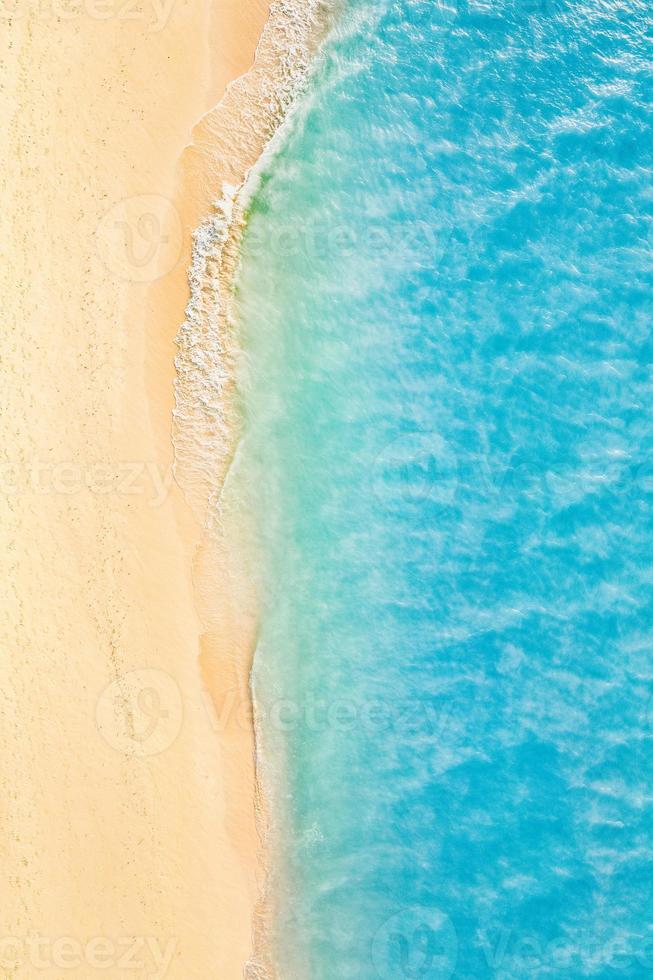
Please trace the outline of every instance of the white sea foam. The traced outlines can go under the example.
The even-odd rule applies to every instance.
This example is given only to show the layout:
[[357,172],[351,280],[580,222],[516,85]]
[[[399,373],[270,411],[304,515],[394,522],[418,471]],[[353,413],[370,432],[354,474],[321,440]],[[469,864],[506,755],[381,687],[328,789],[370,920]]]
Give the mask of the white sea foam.
[[[221,535],[222,490],[238,443],[240,421],[236,404],[235,359],[239,355],[233,308],[233,288],[246,209],[263,170],[283,137],[283,125],[304,86],[314,49],[338,0],[274,0],[252,69],[229,86],[211,124],[215,138],[216,172],[233,170],[234,161],[243,161],[241,182],[222,181],[222,194],[193,235],[192,260],[188,275],[190,291],[185,320],[176,339],[177,347],[173,432],[175,477],[204,531],[213,539]],[[243,972],[247,980],[271,980],[275,971],[267,953],[269,909],[265,889],[253,921],[253,953]],[[265,792],[259,784],[258,819],[261,836],[266,839]],[[264,781],[257,746],[259,781]]]
[[251,70],[230,84],[214,116],[216,170],[219,174],[221,162],[243,160],[242,182],[237,186],[223,182],[222,196],[194,234],[192,262],[189,272],[190,297],[185,320],[176,339],[177,347],[173,439],[175,451],[175,477],[202,526],[210,530],[218,521],[221,491],[238,437],[238,416],[234,403],[234,360],[237,353],[232,306],[232,291],[246,204],[256,184],[259,170],[251,165],[272,143],[305,81],[317,40],[323,32],[330,6],[321,0],[274,0]]

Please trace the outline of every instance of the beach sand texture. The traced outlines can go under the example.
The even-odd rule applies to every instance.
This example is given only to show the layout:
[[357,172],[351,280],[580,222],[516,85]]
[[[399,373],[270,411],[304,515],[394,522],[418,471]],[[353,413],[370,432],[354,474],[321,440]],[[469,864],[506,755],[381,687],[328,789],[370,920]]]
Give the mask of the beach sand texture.
[[[139,4],[93,0],[7,0],[0,12],[0,103],[2,107],[2,290],[3,300],[1,526],[3,566],[0,760],[3,797],[0,831],[4,871],[0,907],[0,962],[3,977],[241,978],[252,950],[252,917],[261,894],[263,865],[257,828],[254,736],[245,712],[224,712],[221,697],[236,689],[247,703],[252,611],[240,612],[239,589],[219,586],[225,545],[206,545],[207,489],[222,477],[220,458],[200,487],[191,464],[193,378],[183,372],[186,349],[181,333],[176,432],[179,456],[173,476],[172,416],[175,396],[175,340],[185,316],[193,231],[211,211],[225,181],[238,186],[271,134],[281,106],[246,103],[275,79],[277,43],[264,47],[257,71],[223,98],[228,83],[250,69],[270,10],[265,0],[173,0]],[[229,425],[219,431],[216,446],[227,462]],[[276,15],[288,25],[289,5],[277,4]]]

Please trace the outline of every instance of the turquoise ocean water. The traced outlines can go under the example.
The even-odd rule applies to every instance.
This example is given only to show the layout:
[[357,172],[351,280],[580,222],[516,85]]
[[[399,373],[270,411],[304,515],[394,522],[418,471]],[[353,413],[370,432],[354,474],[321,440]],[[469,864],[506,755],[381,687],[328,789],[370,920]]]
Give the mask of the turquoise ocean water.
[[282,980],[505,978],[653,977],[653,522],[653,343],[651,339],[653,12],[640,0],[499,0],[442,5],[435,0],[349,0],[317,64],[309,87],[253,197],[238,288],[243,350],[240,380],[245,429],[231,491],[245,501],[256,527],[262,618],[253,682],[259,707],[262,757],[273,815],[271,900],[275,914],[274,948]]

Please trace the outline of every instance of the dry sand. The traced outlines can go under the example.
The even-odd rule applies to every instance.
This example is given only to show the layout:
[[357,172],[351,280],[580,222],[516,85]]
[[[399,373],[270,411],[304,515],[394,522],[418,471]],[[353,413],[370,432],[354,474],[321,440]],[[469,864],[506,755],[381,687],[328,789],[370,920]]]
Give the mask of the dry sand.
[[0,898],[0,975],[15,977],[148,977],[213,980],[241,977],[252,954],[252,917],[261,893],[261,856],[255,816],[254,738],[246,711],[225,707],[225,692],[236,690],[245,706],[253,633],[250,608],[241,609],[241,585],[219,585],[226,572],[224,547],[205,544],[203,499],[185,455],[173,480],[174,339],[184,318],[192,233],[227,179],[239,184],[273,128],[260,114],[234,142],[230,136],[250,83],[255,88],[271,68],[270,49],[243,91],[237,86],[214,113],[228,83],[251,67],[269,11],[262,0],[0,0],[0,104],[2,111],[1,229],[3,342],[1,390],[3,434],[0,461],[0,495],[4,593],[1,624],[0,736],[2,884]]

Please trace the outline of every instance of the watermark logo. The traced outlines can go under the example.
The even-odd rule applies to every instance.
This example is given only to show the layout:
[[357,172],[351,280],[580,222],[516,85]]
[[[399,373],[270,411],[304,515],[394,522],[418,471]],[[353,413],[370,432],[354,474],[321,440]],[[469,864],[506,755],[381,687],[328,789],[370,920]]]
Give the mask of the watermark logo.
[[373,490],[378,499],[390,508],[404,504],[420,504],[430,501],[445,506],[453,502],[458,484],[458,471],[457,458],[450,445],[436,432],[425,432],[421,431],[401,435],[388,444],[377,457],[373,469]]
[[458,957],[458,938],[451,919],[437,908],[415,907],[400,912],[387,920],[374,937],[372,948],[372,960],[376,974],[382,980],[400,980],[404,978],[431,980],[449,980],[454,974]]
[[115,680],[104,690],[97,704],[96,715],[98,729],[105,740],[110,746],[125,755],[144,757],[160,754],[169,748],[177,738],[183,724],[183,704],[180,690],[175,680],[163,670],[149,668],[133,671]]
[[181,256],[183,241],[183,229],[178,211],[168,199],[159,195],[140,195],[117,203],[104,216],[97,229],[97,240],[99,252],[108,268],[117,278],[133,282],[151,282],[163,277],[173,269]]

